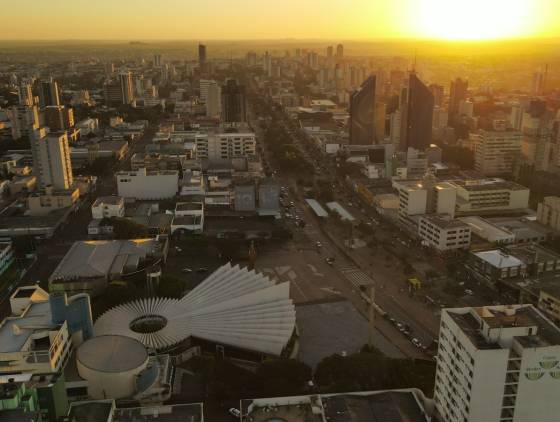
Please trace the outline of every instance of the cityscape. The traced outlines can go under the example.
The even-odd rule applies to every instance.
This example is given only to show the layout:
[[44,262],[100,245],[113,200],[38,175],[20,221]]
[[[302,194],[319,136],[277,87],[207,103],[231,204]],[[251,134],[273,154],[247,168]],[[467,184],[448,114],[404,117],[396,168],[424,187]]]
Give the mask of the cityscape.
[[242,0],[235,5],[221,0],[198,4],[176,0],[83,3],[26,1],[0,6],[4,16],[0,31],[0,422],[556,422],[560,420],[560,52],[559,6],[552,0],[470,0],[398,0],[263,4]]

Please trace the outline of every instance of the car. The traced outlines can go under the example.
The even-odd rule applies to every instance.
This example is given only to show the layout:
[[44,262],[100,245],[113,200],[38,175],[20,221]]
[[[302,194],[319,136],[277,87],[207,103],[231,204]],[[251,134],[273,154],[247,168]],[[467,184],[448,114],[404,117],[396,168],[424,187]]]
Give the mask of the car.
[[411,339],[412,344],[418,348],[420,348],[422,344],[421,343],[417,338],[412,338],[412,341]]
[[234,408],[230,408],[228,411],[228,413],[232,416],[236,418],[240,418],[241,415],[241,411],[240,413],[239,409]]
[[196,270],[199,273],[203,273],[208,271],[208,268],[204,267],[201,267]]
[[335,258],[333,257],[329,257],[325,258],[326,263],[332,266],[334,264],[335,260]]
[[180,247],[176,246],[175,245],[175,250],[178,252],[182,252],[182,249]]
[[323,246],[321,242],[319,241],[318,241],[315,243],[316,247],[320,247],[319,248]]
[[181,272],[186,273],[192,273],[192,269],[191,269],[187,267],[186,267],[182,269]]
[[469,289],[465,289],[465,292],[466,294],[471,296],[475,294],[474,293],[473,291]]

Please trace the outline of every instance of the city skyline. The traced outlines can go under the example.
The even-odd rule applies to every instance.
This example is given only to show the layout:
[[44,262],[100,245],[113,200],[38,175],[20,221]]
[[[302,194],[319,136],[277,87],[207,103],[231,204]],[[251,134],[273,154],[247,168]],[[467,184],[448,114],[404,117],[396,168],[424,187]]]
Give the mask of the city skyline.
[[[530,2],[523,0],[495,0],[491,2],[472,0],[467,7],[455,0],[401,0],[390,2],[372,2],[364,0],[353,0],[343,3],[337,0],[320,5],[316,0],[300,3],[290,0],[277,6],[246,0],[233,6],[224,0],[214,0],[203,5],[194,5],[176,0],[166,0],[164,7],[154,8],[152,3],[145,0],[133,2],[127,0],[116,3],[105,0],[98,1],[93,9],[85,0],[70,1],[60,0],[57,4],[25,0],[16,5],[8,4],[3,6],[4,13],[12,18],[6,21],[0,29],[0,40],[117,40],[121,39],[162,40],[222,40],[289,39],[418,39],[425,40],[470,41],[527,38],[560,38],[560,28],[554,24],[560,13],[560,6],[552,0],[538,0]],[[64,23],[64,25],[52,25],[53,19]],[[20,30],[23,21],[27,22],[25,31]],[[295,20],[293,10],[298,10]],[[459,12],[462,19],[456,19]]]

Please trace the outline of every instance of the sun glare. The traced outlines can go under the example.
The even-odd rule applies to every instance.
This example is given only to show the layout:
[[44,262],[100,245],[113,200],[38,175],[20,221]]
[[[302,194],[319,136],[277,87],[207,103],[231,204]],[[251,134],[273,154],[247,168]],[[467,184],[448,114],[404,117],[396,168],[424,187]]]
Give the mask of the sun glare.
[[527,36],[531,30],[532,0],[419,0],[420,11],[418,15],[420,30],[426,37],[452,40],[487,40]]

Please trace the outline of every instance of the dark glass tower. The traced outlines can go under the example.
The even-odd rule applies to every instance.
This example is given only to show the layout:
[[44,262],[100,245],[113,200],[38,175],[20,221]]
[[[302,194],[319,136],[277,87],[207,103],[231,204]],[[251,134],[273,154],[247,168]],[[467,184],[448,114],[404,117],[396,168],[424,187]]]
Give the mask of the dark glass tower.
[[230,78],[222,89],[222,117],[225,123],[229,123],[246,122],[245,90],[244,87],[237,84],[236,80]]
[[451,82],[450,89],[449,114],[449,121],[451,124],[455,123],[459,113],[460,102],[466,100],[467,96],[468,85],[468,81],[457,78],[456,80]]
[[419,79],[415,73],[411,73],[409,77],[408,87],[403,90],[401,101],[402,122],[401,133],[401,149],[406,151],[409,148],[414,148],[418,150],[423,151],[430,145],[432,137],[432,127],[434,103],[434,98],[432,93],[428,87]]
[[375,106],[376,84],[376,77],[372,75],[364,81],[359,89],[353,93],[350,99],[350,118],[349,122],[350,136],[350,144],[359,145],[368,145],[375,144]]

